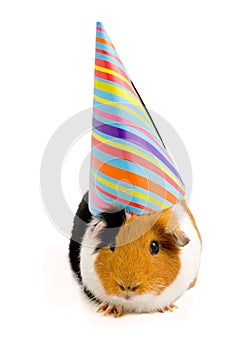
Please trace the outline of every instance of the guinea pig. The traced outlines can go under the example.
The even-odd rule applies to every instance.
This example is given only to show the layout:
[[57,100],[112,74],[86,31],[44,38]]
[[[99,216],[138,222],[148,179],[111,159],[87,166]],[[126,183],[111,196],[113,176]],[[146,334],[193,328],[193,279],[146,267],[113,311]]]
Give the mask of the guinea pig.
[[130,214],[124,210],[103,213],[98,217],[93,217],[88,208],[88,191],[83,197],[75,216],[69,248],[69,255],[71,266],[78,279],[89,298],[99,304],[97,311],[102,312],[106,315],[120,316],[124,313],[144,313],[172,311],[175,306],[173,303],[188,289],[194,286],[199,268],[202,242],[201,237],[193,216],[183,199],[172,207],[161,211],[139,216]]

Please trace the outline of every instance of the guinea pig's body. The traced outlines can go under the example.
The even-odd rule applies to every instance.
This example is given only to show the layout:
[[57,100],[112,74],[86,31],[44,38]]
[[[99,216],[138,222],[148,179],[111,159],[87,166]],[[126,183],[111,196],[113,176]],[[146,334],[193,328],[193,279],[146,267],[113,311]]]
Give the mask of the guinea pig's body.
[[74,225],[70,245],[70,260],[72,268],[78,277],[89,297],[100,304],[99,311],[103,311],[107,314],[113,314],[118,317],[125,312],[153,312],[170,310],[175,302],[184,292],[195,284],[198,271],[201,253],[201,238],[193,217],[184,200],[181,201],[172,207],[161,212],[137,216],[127,214],[124,210],[114,213],[105,213],[99,218],[93,217],[88,209],[88,193],[86,193],[80,205],[74,220]]

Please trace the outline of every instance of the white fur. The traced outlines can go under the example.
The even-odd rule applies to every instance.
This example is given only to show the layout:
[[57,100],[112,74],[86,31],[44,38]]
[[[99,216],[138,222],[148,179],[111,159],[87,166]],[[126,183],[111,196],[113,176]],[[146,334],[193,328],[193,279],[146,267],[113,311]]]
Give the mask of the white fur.
[[84,236],[80,253],[80,267],[82,279],[83,284],[92,292],[94,296],[98,297],[102,301],[105,297],[105,292],[99,279],[95,271],[94,267],[95,259],[96,259],[95,248],[99,242],[96,238],[96,233],[97,227],[100,223],[94,228],[89,225]]
[[165,307],[170,305],[186,291],[195,278],[198,272],[201,252],[201,244],[196,230],[180,202],[174,206],[174,210],[179,219],[181,231],[184,231],[191,241],[181,249],[180,260],[181,258],[181,268],[177,277],[170,286],[169,286],[159,295],[155,295],[151,293],[133,297],[132,300],[128,301],[122,298],[115,296],[110,296],[106,294],[96,273],[94,267],[96,256],[93,252],[98,244],[94,231],[89,227],[86,232],[82,243],[81,254],[81,273],[84,285],[100,300],[105,303],[109,303],[118,306],[122,306],[125,311],[130,312],[153,312],[159,309],[164,309]]

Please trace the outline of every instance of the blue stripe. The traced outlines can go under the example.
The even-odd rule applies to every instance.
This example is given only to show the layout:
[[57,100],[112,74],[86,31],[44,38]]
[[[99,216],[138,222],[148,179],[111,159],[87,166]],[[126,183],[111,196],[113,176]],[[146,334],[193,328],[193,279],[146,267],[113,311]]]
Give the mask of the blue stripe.
[[100,27],[100,28],[104,29],[104,28],[101,22],[99,21],[96,22],[96,27]]

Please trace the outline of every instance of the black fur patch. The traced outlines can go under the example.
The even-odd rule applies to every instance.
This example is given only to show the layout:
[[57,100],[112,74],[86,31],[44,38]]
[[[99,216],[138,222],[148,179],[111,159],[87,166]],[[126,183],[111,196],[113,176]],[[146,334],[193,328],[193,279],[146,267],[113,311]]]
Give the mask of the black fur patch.
[[76,274],[80,282],[82,281],[80,270],[80,252],[82,239],[87,227],[87,224],[91,221],[92,217],[88,207],[88,192],[86,192],[83,197],[81,202],[80,203],[76,214],[74,218],[72,233],[72,234],[69,247],[69,256],[70,262],[72,269]]
[[119,228],[123,224],[126,219],[126,215],[125,210],[121,210],[117,212],[105,212],[101,213],[100,218],[107,223],[107,227],[112,228]]
[[126,219],[126,215],[125,210],[121,210],[117,212],[105,212],[100,215],[100,218],[106,223],[106,227],[102,230],[101,231],[98,237],[101,241],[97,247],[96,246],[95,252],[96,252],[100,249],[107,246],[112,247],[113,251],[116,244],[116,237],[118,233],[120,228],[125,221]]
[[99,304],[102,302],[92,294],[88,288],[84,286],[83,289],[84,293],[87,295],[90,300],[95,302]]

